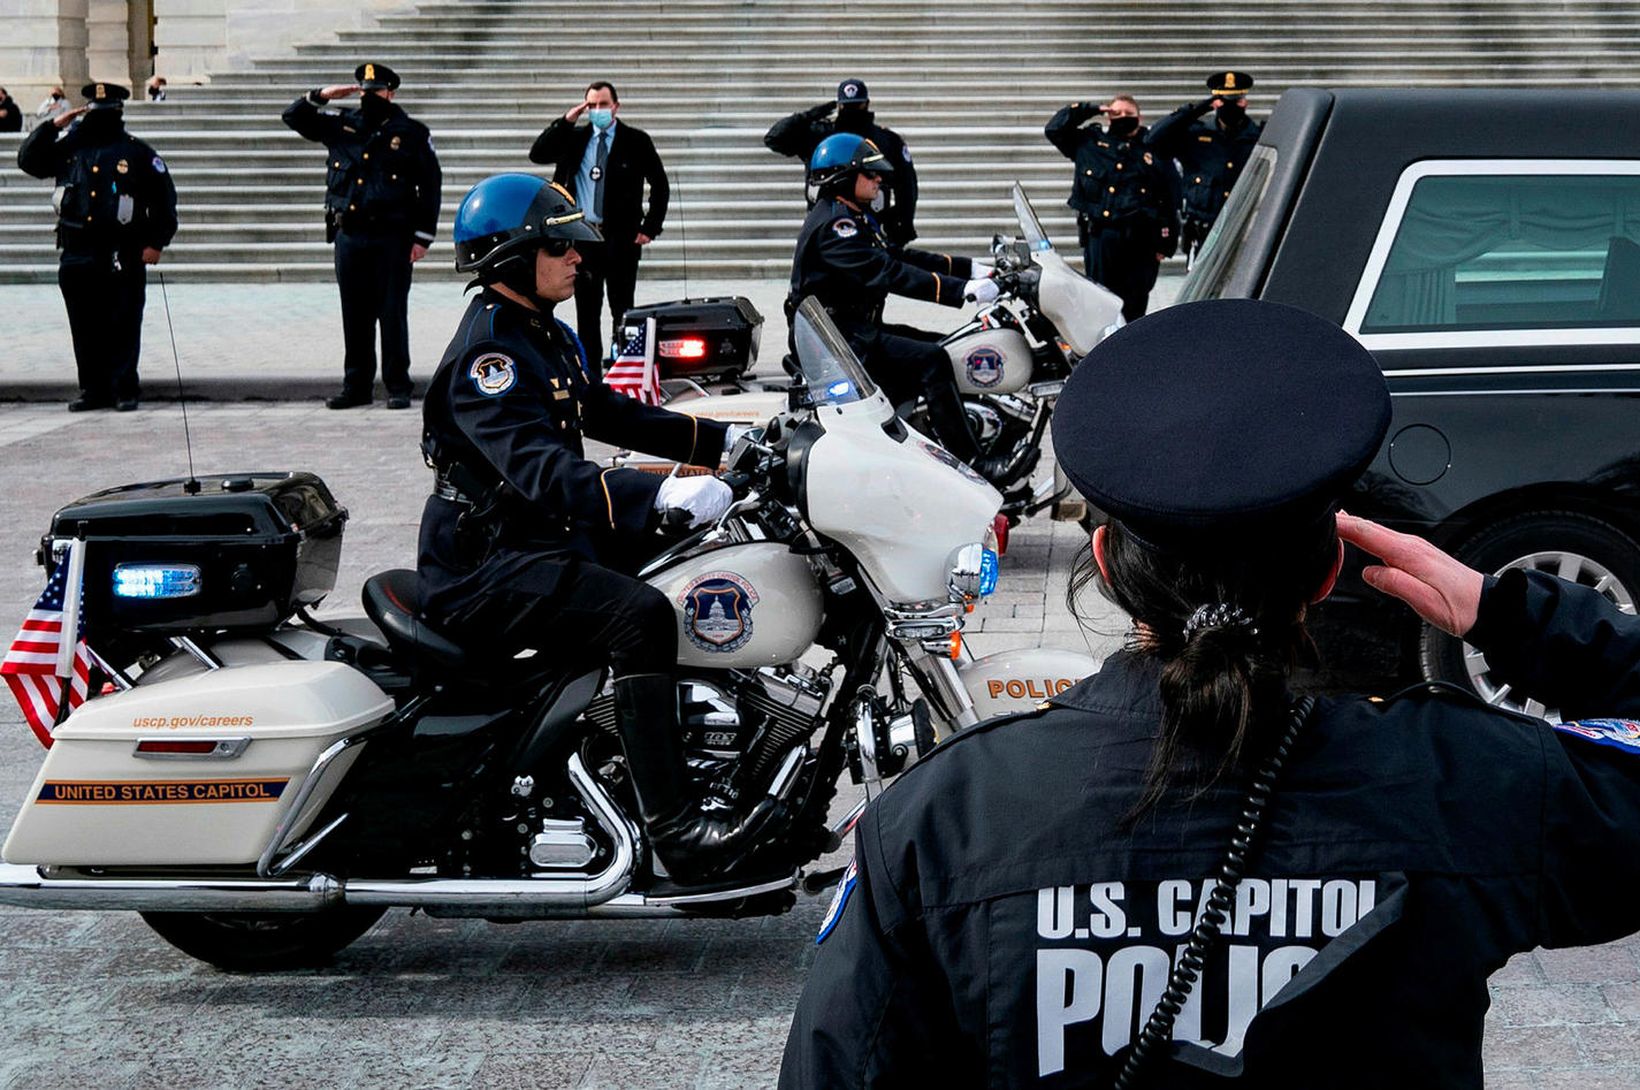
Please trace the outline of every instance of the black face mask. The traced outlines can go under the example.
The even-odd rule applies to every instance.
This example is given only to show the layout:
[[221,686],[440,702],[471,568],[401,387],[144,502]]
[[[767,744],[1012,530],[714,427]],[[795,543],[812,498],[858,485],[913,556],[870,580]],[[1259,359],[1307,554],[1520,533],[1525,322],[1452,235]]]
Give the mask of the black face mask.
[[361,99],[360,111],[366,123],[373,126],[381,123],[389,114],[391,107],[391,103],[377,94],[366,92]]
[[868,109],[852,107],[838,109],[835,125],[836,131],[845,133],[864,134],[872,127],[874,112]]
[[1216,109],[1217,119],[1223,127],[1231,129],[1239,127],[1246,119],[1245,107],[1237,103],[1227,102]]
[[1140,120],[1136,117],[1114,117],[1109,120],[1109,131],[1112,136],[1121,139],[1126,139],[1137,132]]
[[90,110],[81,117],[76,126],[76,130],[81,140],[99,141],[108,139],[123,130],[123,120],[122,109],[103,107]]

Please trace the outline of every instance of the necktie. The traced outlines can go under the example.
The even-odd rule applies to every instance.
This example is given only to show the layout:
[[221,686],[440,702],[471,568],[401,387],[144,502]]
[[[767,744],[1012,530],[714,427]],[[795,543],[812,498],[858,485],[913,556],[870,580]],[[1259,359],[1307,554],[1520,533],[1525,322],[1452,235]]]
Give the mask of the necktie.
[[608,133],[605,129],[599,133],[596,160],[596,175],[594,188],[593,209],[595,217],[601,222],[603,216],[605,181],[608,153]]

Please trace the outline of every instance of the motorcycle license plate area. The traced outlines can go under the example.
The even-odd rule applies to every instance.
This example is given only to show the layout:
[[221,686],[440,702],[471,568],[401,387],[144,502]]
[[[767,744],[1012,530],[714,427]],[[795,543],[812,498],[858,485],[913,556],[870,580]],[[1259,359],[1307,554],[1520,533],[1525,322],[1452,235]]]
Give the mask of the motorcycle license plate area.
[[[360,672],[338,663],[288,661],[218,669],[147,685],[86,702],[59,729],[2,851],[6,863],[74,866],[181,865],[249,865],[259,860],[320,754],[338,740],[383,721],[393,710],[393,701]],[[300,820],[309,822],[325,800],[314,797]]]

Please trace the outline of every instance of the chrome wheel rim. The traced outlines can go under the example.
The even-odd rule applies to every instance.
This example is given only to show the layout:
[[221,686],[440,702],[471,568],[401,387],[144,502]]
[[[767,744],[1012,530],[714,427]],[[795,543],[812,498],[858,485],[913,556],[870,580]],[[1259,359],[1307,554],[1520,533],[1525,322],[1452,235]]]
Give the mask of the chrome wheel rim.
[[[1636,614],[1636,606],[1632,591],[1621,582],[1610,569],[1583,555],[1563,550],[1549,550],[1528,554],[1502,566],[1493,574],[1500,575],[1509,570],[1541,571],[1570,582],[1596,590],[1626,614]],[[1516,698],[1509,685],[1494,680],[1484,655],[1468,643],[1463,643],[1464,668],[1474,689],[1487,704],[1555,722],[1559,721],[1558,709],[1550,707],[1538,700]]]

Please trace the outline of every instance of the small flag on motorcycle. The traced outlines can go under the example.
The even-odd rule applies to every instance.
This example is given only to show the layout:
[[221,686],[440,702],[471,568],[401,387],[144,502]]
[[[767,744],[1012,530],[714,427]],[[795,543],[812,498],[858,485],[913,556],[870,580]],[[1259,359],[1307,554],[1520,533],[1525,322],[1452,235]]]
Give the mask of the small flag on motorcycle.
[[48,579],[47,586],[27,616],[0,666],[0,671],[19,704],[23,714],[41,744],[49,748],[52,743],[52,729],[59,717],[65,692],[69,711],[86,701],[92,656],[81,634],[80,614],[84,564],[84,542],[75,539]]
[[625,327],[625,338],[604,377],[605,385],[649,405],[659,405],[661,398],[658,375],[655,363],[656,320],[652,316],[639,325]]

